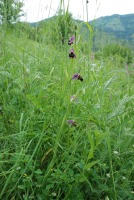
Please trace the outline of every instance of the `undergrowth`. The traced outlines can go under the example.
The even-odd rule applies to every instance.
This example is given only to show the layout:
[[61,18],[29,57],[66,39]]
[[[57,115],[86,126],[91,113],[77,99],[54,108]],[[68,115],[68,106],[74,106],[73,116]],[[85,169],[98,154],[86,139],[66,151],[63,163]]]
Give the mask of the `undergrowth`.
[[[75,40],[71,46],[66,43],[64,45],[52,44],[50,40],[46,43],[41,43],[28,39],[25,34],[16,32],[12,29],[1,30],[0,69],[0,165],[0,199],[11,199],[19,200],[40,199],[38,200],[51,199],[84,200],[111,199],[132,200],[134,193],[134,172],[133,158],[134,148],[134,139],[133,135],[134,129],[134,89],[132,65],[127,68],[120,66],[116,63],[103,57],[99,59],[92,58],[91,45],[87,54],[84,54],[81,37],[78,29]],[[69,58],[69,51],[72,47],[77,58]],[[72,77],[79,73],[84,81],[81,81],[77,78]]]

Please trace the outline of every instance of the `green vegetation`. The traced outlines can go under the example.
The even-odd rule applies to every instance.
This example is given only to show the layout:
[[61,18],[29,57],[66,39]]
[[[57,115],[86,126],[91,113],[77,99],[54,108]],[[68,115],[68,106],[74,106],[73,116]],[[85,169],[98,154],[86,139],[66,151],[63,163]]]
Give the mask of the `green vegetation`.
[[[121,45],[126,46],[134,50],[134,14],[121,15],[115,14],[116,15],[101,17],[100,18],[90,21],[89,23],[94,31],[93,37],[93,41],[94,45],[93,46],[94,50],[98,50],[108,44],[116,44],[114,43]],[[34,27],[38,27],[38,28],[47,24],[48,21],[52,23],[53,25],[59,23],[59,21],[55,19],[57,18],[60,19],[64,21],[64,17],[65,18],[66,18],[66,15],[63,17],[64,16],[60,14],[58,18],[56,15],[53,19],[53,17],[46,20],[43,20],[39,22],[32,23],[30,24]],[[88,30],[86,25],[81,21],[77,19],[77,24],[80,26],[78,26],[81,31],[83,38],[87,40],[89,39],[89,30]],[[59,27],[64,26],[65,28],[65,25],[68,32],[68,25],[66,24],[66,20],[65,20],[65,24],[63,21],[63,24]],[[71,26],[71,29],[75,27]],[[69,16],[71,14],[67,15],[69,18]],[[76,21],[74,21],[74,25],[76,22]]]
[[18,1],[14,0],[0,0],[0,20],[1,20],[3,25],[8,25],[8,26],[12,24],[13,23],[14,23],[23,15],[24,15],[22,11],[23,3],[21,1],[17,0]]
[[[32,27],[25,23],[18,23],[9,28],[0,27],[0,134],[0,199],[9,200],[9,199],[22,200],[43,200],[47,199],[54,200],[97,200],[102,199],[109,200],[132,200],[134,193],[134,134],[134,89],[133,52],[124,47],[115,45],[110,48],[106,46],[98,52],[94,52],[94,47],[91,40],[93,35],[91,27],[86,24],[90,34],[86,41],[81,29],[83,23],[75,22],[71,19],[71,27],[67,30],[68,25],[60,27],[62,21],[66,16],[59,22],[61,16],[57,16],[57,20],[52,21],[47,20],[42,26]],[[76,36],[71,47],[68,43],[68,38],[73,35]],[[77,58],[69,58],[69,52],[73,48]],[[81,75],[83,81],[79,80],[77,73]],[[60,33],[65,33],[63,41]],[[131,57],[130,62],[128,55]],[[77,25],[77,29],[73,28]],[[62,28],[62,32],[58,31]]]
[[132,64],[133,60],[133,52],[127,47],[117,44],[107,44],[109,45],[105,45],[105,47],[101,50],[103,51],[98,51],[95,56],[96,56],[96,58],[100,57],[100,58],[102,57],[106,59],[107,58],[113,60],[113,64],[115,61],[116,65],[118,63],[119,66],[125,66],[125,64]]
[[[103,45],[104,45],[108,42],[114,41],[119,42],[126,45],[130,47],[134,50],[134,14],[121,15],[115,14],[111,16],[109,16],[101,17],[95,20],[91,21],[91,23],[94,27],[94,29],[97,33],[95,34],[97,35],[96,38],[102,38],[105,32],[106,35],[105,38],[107,40],[103,40]],[[98,41],[97,39],[96,42],[100,43],[99,39]],[[102,42],[101,45],[102,47]]]

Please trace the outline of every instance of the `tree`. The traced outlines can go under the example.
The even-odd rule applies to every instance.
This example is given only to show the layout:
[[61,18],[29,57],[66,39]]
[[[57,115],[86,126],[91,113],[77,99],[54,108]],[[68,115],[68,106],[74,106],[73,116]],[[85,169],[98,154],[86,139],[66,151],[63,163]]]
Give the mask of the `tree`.
[[16,0],[0,0],[0,15],[2,23],[2,24],[6,24],[9,25],[15,22],[22,16],[23,16],[23,10],[22,12],[23,3],[22,1]]

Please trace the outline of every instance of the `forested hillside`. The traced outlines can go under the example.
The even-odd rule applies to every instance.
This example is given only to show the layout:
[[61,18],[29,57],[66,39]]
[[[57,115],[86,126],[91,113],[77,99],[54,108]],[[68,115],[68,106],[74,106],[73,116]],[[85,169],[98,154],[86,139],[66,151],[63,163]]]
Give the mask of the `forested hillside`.
[[123,43],[123,42],[128,45],[132,48],[134,49],[134,14],[130,14],[122,15],[114,14],[116,15],[101,17],[99,18],[90,22],[93,26],[95,31],[96,31],[100,38],[100,35],[105,34],[108,39],[109,42],[111,36],[116,42],[118,39],[118,41]]

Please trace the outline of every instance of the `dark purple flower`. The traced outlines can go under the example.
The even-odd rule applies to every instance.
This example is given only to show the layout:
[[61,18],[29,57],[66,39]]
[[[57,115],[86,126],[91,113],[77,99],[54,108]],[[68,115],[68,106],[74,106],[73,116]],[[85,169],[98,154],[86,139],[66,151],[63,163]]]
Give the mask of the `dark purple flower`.
[[69,55],[70,58],[76,58],[76,55],[74,53],[74,49],[71,49]]
[[70,37],[68,41],[68,45],[74,44],[73,43],[75,39],[75,36],[71,36],[73,37]]
[[79,74],[74,74],[72,78],[72,80],[79,79],[77,80],[83,81],[83,79],[81,75]]
[[67,121],[71,126],[75,126],[76,128],[76,122],[73,120],[67,120]]

